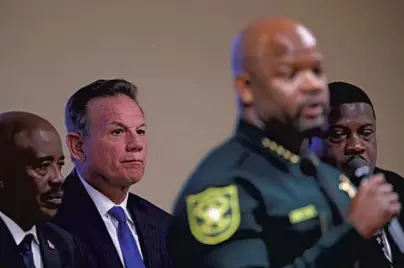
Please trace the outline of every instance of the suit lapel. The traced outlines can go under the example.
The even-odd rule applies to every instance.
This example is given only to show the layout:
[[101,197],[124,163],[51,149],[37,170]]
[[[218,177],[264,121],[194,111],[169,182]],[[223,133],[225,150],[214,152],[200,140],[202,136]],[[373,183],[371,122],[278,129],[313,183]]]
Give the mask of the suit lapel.
[[58,252],[58,250],[53,243],[53,242],[46,237],[46,229],[42,227],[38,226],[37,230],[38,238],[40,245],[40,249],[42,257],[44,268],[57,268],[62,267]]
[[82,184],[75,170],[68,176],[69,183],[65,188],[65,195],[69,195],[70,203],[69,205],[71,210],[75,210],[76,217],[80,217],[80,225],[73,227],[76,229],[74,233],[78,233],[78,237],[81,238],[91,245],[92,250],[97,257],[101,262],[103,267],[119,268],[123,266],[118,254],[103,220],[99,214],[95,205]]
[[155,226],[150,221],[150,215],[147,214],[147,209],[139,203],[136,196],[132,194],[129,194],[128,203],[127,207],[135,224],[137,234],[138,234],[145,265],[149,268],[155,268],[160,267],[160,252],[159,254],[160,237],[157,231]]
[[0,267],[24,268],[24,265],[23,260],[20,254],[17,246],[9,230],[1,218],[0,219]]

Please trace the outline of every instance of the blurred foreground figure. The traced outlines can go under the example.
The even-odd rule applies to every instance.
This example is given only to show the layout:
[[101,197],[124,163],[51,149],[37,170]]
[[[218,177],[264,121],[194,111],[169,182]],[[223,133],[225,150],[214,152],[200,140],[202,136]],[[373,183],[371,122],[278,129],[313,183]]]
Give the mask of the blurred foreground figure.
[[[352,182],[356,185],[360,183],[359,179],[355,178],[354,171],[351,167],[354,161],[359,162],[361,166],[366,166],[370,168],[370,173],[380,173],[384,174],[386,181],[392,185],[394,190],[400,197],[400,202],[402,202],[404,197],[404,178],[394,172],[376,167],[377,153],[376,117],[374,107],[370,99],[364,91],[358,87],[352,84],[344,82],[331,82],[329,86],[331,110],[329,117],[329,124],[324,136],[320,139],[313,137],[311,147],[314,152],[324,161],[334,166],[352,178]],[[394,241],[390,235],[387,226],[381,232],[376,234],[374,239],[369,242],[368,249],[362,248],[357,250],[366,250],[367,254],[359,262],[359,267],[377,267],[381,268],[386,267],[403,267],[403,257]],[[401,225],[404,221],[402,213],[399,218]]]
[[180,194],[174,208],[174,219],[170,227],[168,243],[177,267],[243,268],[248,267],[353,267],[360,254],[356,249],[367,243],[369,238],[395,215],[399,214],[401,208],[396,195],[381,175],[372,177],[367,184],[360,186],[359,192],[351,203],[347,194],[338,187],[340,179],[350,183],[349,179],[333,168],[319,161],[309,150],[307,138],[322,131],[326,125],[329,106],[329,97],[326,78],[323,71],[323,58],[313,34],[304,26],[290,19],[280,18],[259,21],[245,28],[235,40],[232,53],[234,81],[240,112],[240,118],[233,137],[207,155],[193,173]]
[[0,260],[0,267],[15,268],[28,268],[91,267],[82,262],[81,255],[77,245],[71,235],[55,225],[46,221],[53,217],[62,201],[62,186],[64,179],[61,173],[61,169],[64,164],[64,157],[60,138],[56,130],[48,121],[34,114],[23,112],[7,112],[0,114]]

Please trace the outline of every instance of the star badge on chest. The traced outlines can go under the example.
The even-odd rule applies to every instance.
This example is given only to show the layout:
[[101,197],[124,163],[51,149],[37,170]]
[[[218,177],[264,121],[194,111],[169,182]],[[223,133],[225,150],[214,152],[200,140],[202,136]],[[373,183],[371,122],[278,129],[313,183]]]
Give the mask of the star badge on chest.
[[237,185],[229,185],[222,187],[210,187],[199,193],[188,196],[186,200],[189,227],[191,232],[195,239],[204,244],[211,245],[216,245],[229,239],[237,230],[240,224],[240,211]]

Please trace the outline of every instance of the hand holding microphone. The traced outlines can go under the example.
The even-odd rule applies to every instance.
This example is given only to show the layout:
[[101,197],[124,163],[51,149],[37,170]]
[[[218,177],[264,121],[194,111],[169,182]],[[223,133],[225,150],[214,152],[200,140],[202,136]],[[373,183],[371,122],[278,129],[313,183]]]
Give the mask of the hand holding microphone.
[[395,216],[399,215],[401,209],[401,205],[397,194],[393,192],[392,186],[385,181],[384,175],[380,174],[371,176],[367,179],[362,181],[355,196],[352,201],[348,215],[348,219],[356,228],[360,234],[366,238],[372,238],[375,234],[378,231]]
[[404,233],[401,226],[396,217],[400,214],[401,208],[398,194],[393,191],[392,185],[386,182],[384,175],[380,174],[370,176],[370,169],[358,156],[349,161],[348,164],[348,170],[352,170],[353,177],[357,179],[360,185],[357,194],[352,202],[348,218],[351,222],[364,237],[370,238],[387,223],[390,222],[388,228],[391,236],[401,252],[404,253]]

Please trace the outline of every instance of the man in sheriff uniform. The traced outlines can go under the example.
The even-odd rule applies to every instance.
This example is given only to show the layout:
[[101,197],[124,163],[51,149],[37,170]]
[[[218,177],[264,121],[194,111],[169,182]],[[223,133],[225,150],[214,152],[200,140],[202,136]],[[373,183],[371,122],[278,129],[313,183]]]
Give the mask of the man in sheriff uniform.
[[248,26],[237,36],[232,53],[235,89],[240,108],[240,120],[234,136],[208,154],[191,176],[179,196],[174,208],[174,218],[170,227],[168,241],[170,250],[178,268],[200,267],[221,268],[269,267],[352,267],[363,252],[357,249],[365,245],[375,232],[400,211],[401,205],[382,175],[373,176],[359,187],[358,192],[351,202],[348,196],[350,181],[335,169],[322,163],[305,149],[306,138],[323,128],[326,123],[328,104],[327,82],[323,72],[322,57],[313,35],[306,27],[287,18],[263,19]]

